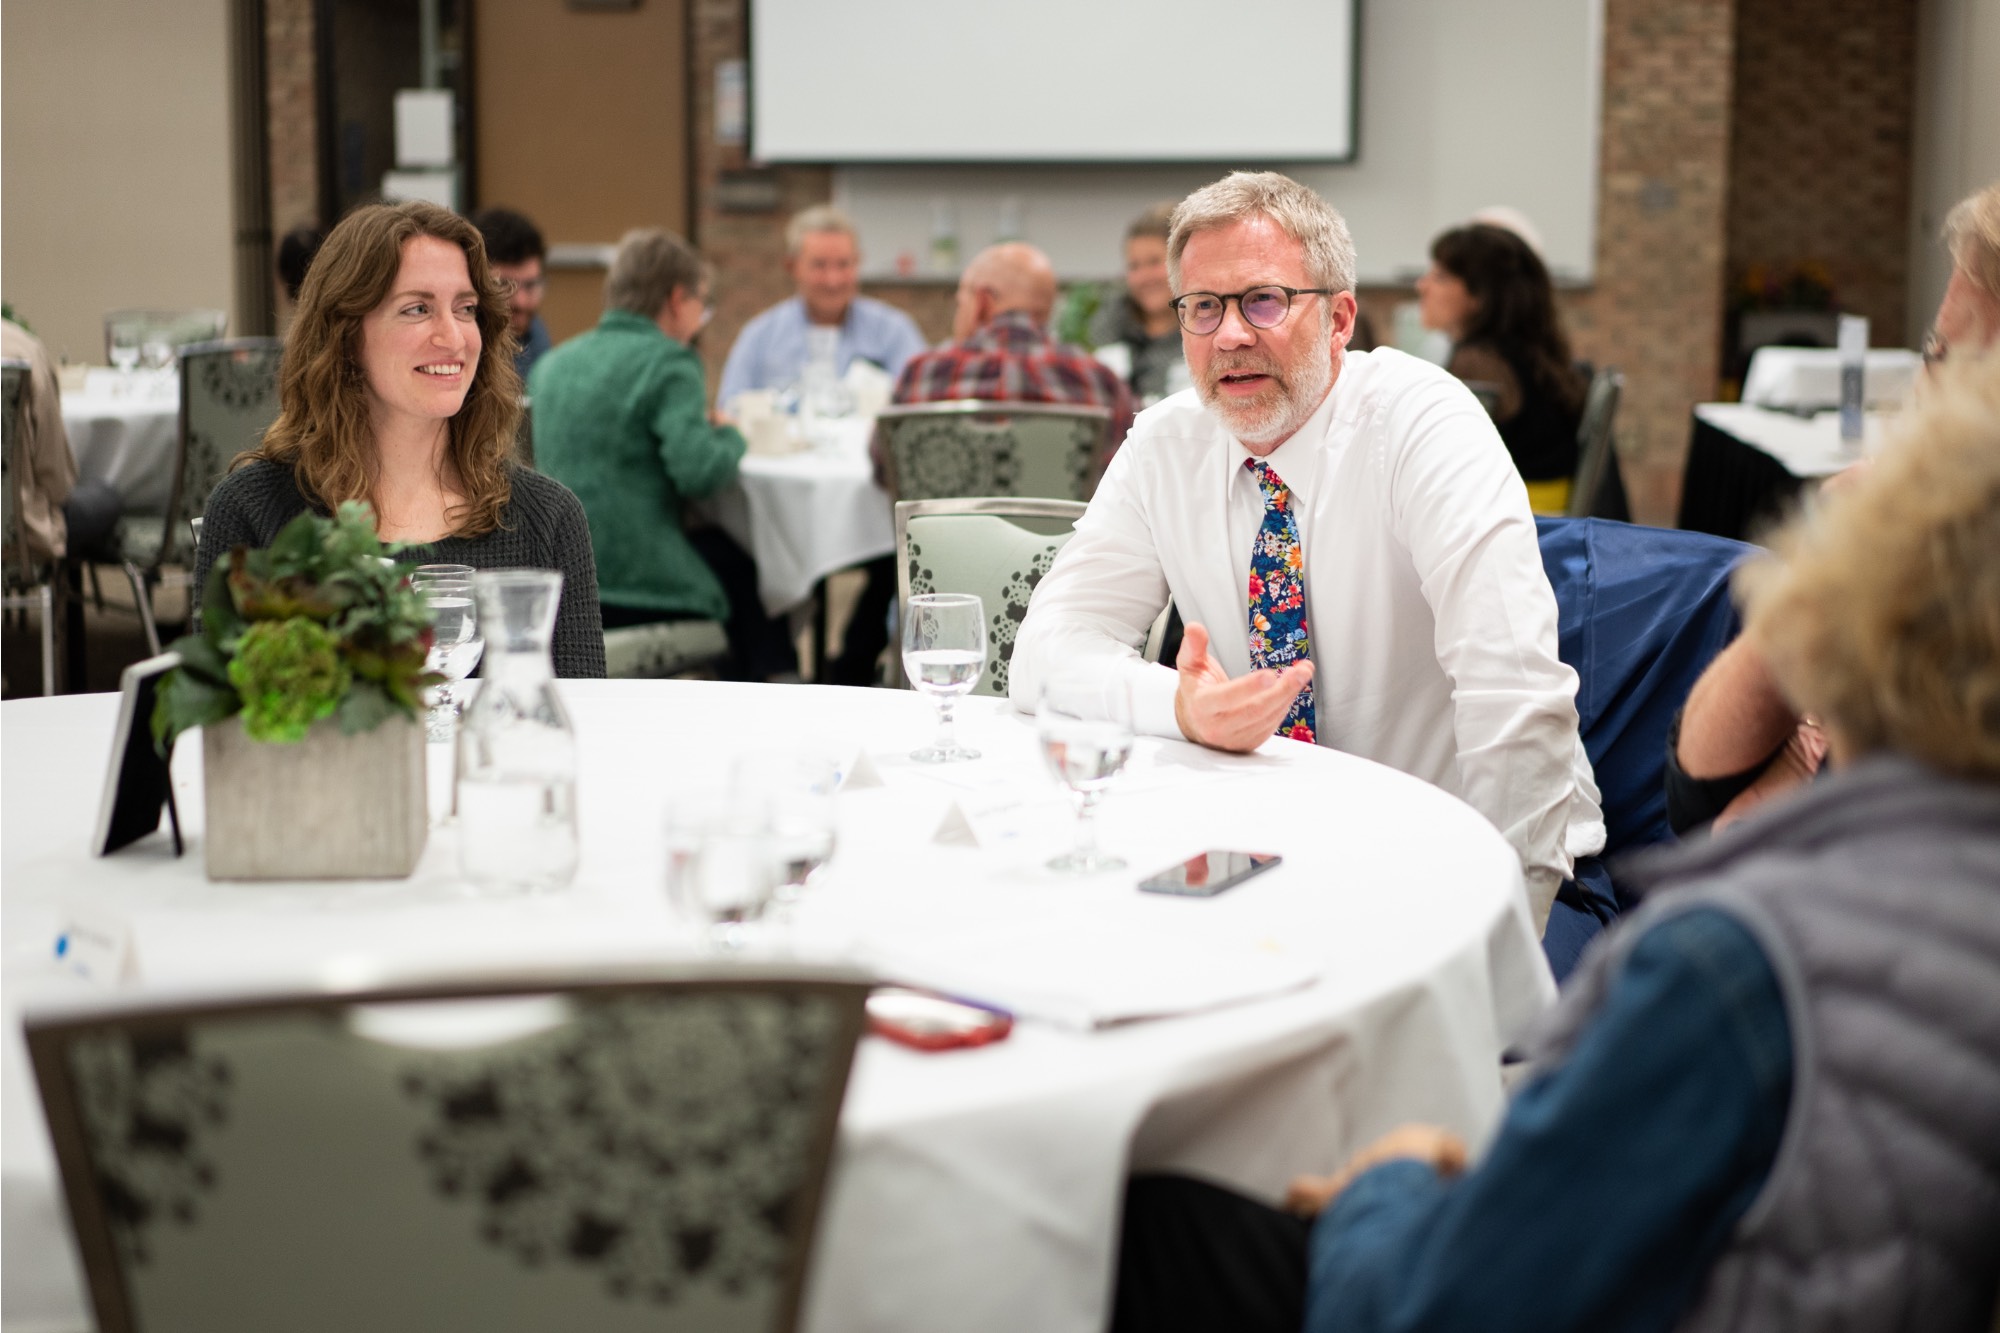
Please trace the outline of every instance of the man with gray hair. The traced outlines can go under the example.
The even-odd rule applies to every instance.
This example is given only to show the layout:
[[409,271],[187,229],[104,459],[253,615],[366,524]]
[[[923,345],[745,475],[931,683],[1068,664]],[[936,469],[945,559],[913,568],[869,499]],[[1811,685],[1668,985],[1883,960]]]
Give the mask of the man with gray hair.
[[725,362],[718,398],[725,405],[744,390],[785,388],[798,382],[811,356],[816,335],[831,347],[834,373],[843,376],[856,358],[874,363],[893,379],[911,357],[925,349],[925,341],[915,322],[899,309],[860,295],[859,248],[855,226],[844,213],[826,204],[804,209],[788,224],[786,269],[796,287],[796,295],[754,317],[741,331]]
[[[1138,728],[1230,751],[1252,751],[1276,735],[1339,748],[1423,778],[1469,802],[1506,836],[1522,862],[1531,912],[1559,977],[1615,909],[1606,881],[1572,882],[1579,857],[1593,869],[1605,836],[1596,787],[1578,732],[1575,673],[1557,657],[1557,613],[1524,488],[1492,423],[1464,386],[1439,368],[1392,350],[1348,352],[1356,315],[1353,248],[1340,215],[1314,192],[1277,173],[1236,173],[1191,195],[1175,210],[1167,256],[1187,361],[1195,386],[1142,413],[1063,552],[1037,590],[1016,644],[1009,694],[1026,709],[1054,676],[1086,674],[1129,694]],[[1188,625],[1175,670],[1141,662],[1136,648],[1170,597]]]

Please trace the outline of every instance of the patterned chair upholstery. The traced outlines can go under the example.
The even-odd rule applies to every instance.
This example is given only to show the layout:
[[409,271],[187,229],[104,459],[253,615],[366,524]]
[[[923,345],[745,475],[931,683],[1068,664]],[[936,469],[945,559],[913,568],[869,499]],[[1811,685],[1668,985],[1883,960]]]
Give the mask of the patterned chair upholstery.
[[906,610],[910,595],[933,592],[972,593],[981,597],[987,618],[988,659],[974,694],[1005,696],[1015,639],[1034,591],[1071,535],[1071,527],[1087,506],[1073,501],[995,498],[900,501],[895,508],[900,604]]
[[283,342],[274,338],[242,338],[191,344],[180,350],[180,430],[173,484],[165,514],[121,517],[111,540],[111,554],[125,569],[153,653],[161,651],[150,591],[161,579],[165,565],[192,564],[194,545],[190,523],[202,515],[211,490],[237,455],[256,446],[278,413],[278,377]]
[[846,972],[761,978],[754,973],[725,977],[617,977],[438,990],[303,996],[29,1020],[28,1038],[101,1333],[283,1328],[298,1333],[412,1330],[781,1330],[793,1328],[841,1100],[862,1024],[866,984]]
[[42,662],[41,675],[44,695],[55,694],[56,649],[55,574],[49,566],[31,561],[19,526],[18,485],[20,460],[15,457],[19,435],[19,418],[31,367],[24,361],[8,360],[0,370],[4,389],[4,403],[0,403],[0,554],[4,555],[4,606],[7,611],[35,608],[39,613]]
[[1102,407],[959,400],[888,407],[877,418],[889,462],[892,493],[905,500],[969,497],[1028,497],[1087,501],[1094,489],[1098,459],[1110,421],[1110,410]]
[[717,663],[727,655],[728,645],[724,627],[717,621],[695,620],[638,625],[604,630],[607,675],[612,678],[668,678]]

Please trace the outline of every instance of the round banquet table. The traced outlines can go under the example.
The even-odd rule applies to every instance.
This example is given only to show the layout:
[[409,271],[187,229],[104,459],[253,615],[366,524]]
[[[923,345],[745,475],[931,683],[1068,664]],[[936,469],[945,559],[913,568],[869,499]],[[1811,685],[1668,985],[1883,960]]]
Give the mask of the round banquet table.
[[117,489],[127,515],[163,515],[170,499],[179,426],[179,385],[174,375],[148,372],[125,377],[112,370],[91,368],[81,391],[63,393],[61,404],[64,427],[80,478],[102,480]]
[[779,615],[804,602],[824,577],[890,553],[894,548],[892,500],[874,480],[867,447],[874,419],[857,417],[820,422],[824,443],[792,454],[749,454],[740,463],[738,484],[712,497],[701,507],[757,561],[760,597],[768,614]]
[[[835,857],[767,951],[858,963],[877,974],[991,998],[1021,1018],[1007,1040],[977,1049],[923,1055],[872,1037],[863,1040],[846,1100],[804,1317],[811,1330],[1092,1330],[1106,1318],[1122,1183],[1129,1169],[1191,1171],[1275,1201],[1293,1173],[1334,1168],[1351,1150],[1406,1119],[1439,1123],[1477,1140],[1500,1112],[1499,1053],[1554,997],[1509,845],[1471,808],[1420,781],[1344,754],[1276,738],[1246,757],[1145,737],[1100,811],[1102,843],[1131,867],[1079,880],[1041,868],[1073,833],[1067,804],[1042,767],[1031,722],[997,699],[966,701],[960,733],[984,758],[934,769],[907,760],[934,726],[926,700],[903,691],[614,680],[560,685],[578,736],[582,867],[571,891],[537,898],[477,898],[457,880],[454,834],[440,830],[406,882],[214,884],[202,876],[200,746],[182,745],[173,766],[189,853],[176,860],[163,832],[103,860],[87,854],[118,702],[108,694],[6,702],[1,844],[4,1012],[4,1324],[13,1331],[88,1327],[81,1282],[21,1035],[23,1012],[116,985],[135,999],[195,987],[349,986],[528,964],[603,965],[692,957],[697,934],[663,900],[660,815],[674,798],[725,781],[733,755],[791,747],[837,754],[848,767]],[[1211,847],[1280,852],[1284,864],[1214,899],[1139,894],[1139,877]],[[116,979],[83,979],[56,963],[55,935],[81,926],[118,941]]]

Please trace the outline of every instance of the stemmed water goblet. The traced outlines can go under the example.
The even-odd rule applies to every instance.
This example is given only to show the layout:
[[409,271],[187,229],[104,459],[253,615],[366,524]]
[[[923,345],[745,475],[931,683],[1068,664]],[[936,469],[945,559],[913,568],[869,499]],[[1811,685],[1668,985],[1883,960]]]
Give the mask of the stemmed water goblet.
[[1131,699],[1128,683],[1120,678],[1056,677],[1043,687],[1037,713],[1037,729],[1044,756],[1052,774],[1067,787],[1078,816],[1074,849],[1049,861],[1049,868],[1066,873],[1092,873],[1124,867],[1124,859],[1103,854],[1098,848],[1094,814],[1108,787],[1128,761],[1134,741]]
[[917,762],[938,763],[977,759],[980,753],[957,743],[954,730],[954,710],[957,699],[973,690],[983,671],[988,647],[982,599],[973,594],[921,594],[910,597],[904,618],[902,652],[905,671],[917,690],[933,698],[940,720],[934,744],[910,754]]
[[446,675],[446,681],[434,689],[427,722],[427,731],[431,740],[451,740],[462,705],[454,689],[476,667],[483,653],[484,641],[479,630],[471,582],[472,566],[456,564],[430,564],[419,566],[411,578],[412,586],[434,615],[434,641],[427,657],[426,668]]

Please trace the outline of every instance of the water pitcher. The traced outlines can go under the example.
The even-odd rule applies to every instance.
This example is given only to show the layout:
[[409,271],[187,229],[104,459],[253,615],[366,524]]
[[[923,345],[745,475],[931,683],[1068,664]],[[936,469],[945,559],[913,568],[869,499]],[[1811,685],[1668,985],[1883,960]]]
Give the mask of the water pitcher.
[[514,569],[477,572],[471,581],[486,645],[480,690],[462,720],[458,742],[457,795],[462,875],[480,887],[547,892],[566,887],[574,877],[579,853],[575,807],[576,751],[573,731],[555,688],[551,644],[563,579],[556,571]]

